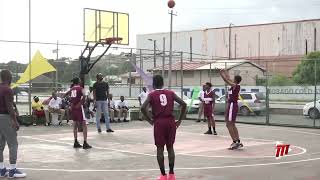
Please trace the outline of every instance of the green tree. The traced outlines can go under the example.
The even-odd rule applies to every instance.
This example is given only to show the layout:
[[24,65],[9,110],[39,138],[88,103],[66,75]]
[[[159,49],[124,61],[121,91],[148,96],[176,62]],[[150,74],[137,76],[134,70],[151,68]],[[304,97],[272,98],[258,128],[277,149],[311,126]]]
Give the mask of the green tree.
[[311,85],[315,83],[315,68],[317,72],[317,82],[320,82],[320,52],[318,51],[316,52],[312,52],[307,55],[303,58],[301,62],[293,73],[293,81],[299,84]]
[[280,74],[275,74],[277,75],[273,75],[271,79],[269,79],[268,84],[271,86],[289,86],[294,84],[293,81],[284,75]]

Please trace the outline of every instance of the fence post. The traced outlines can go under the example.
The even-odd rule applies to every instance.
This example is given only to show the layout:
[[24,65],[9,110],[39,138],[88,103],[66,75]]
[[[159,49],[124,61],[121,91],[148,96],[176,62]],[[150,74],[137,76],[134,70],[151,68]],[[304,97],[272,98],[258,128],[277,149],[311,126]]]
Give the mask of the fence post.
[[[313,78],[315,78],[314,81],[315,82],[314,87],[314,109],[316,110],[317,108],[316,109],[317,99],[317,59],[315,59],[315,63],[314,68],[315,72],[314,73],[315,77]],[[314,116],[313,121],[313,127],[315,127],[316,117],[317,116]],[[318,111],[314,111],[316,112]]]
[[266,125],[269,125],[270,118],[269,115],[269,96],[268,81],[268,76],[269,78],[268,69],[268,61],[266,61],[266,80],[265,84],[266,94]]
[[[132,84],[131,86],[132,81],[132,77],[130,76],[132,76],[131,72],[131,68],[129,68],[129,96],[131,99],[132,95]],[[129,67],[132,67],[131,63],[135,62],[132,60],[134,60],[133,57],[133,51],[131,47],[130,54],[131,54]]]
[[212,82],[211,77],[212,79],[211,75],[212,77],[211,68],[212,70],[211,61],[210,64],[209,74],[210,84]]
[[181,53],[181,70],[180,74],[181,78],[181,97],[183,100],[183,52],[179,52]]
[[[140,48],[140,54],[139,52],[140,56],[140,69],[143,70],[143,64],[142,59],[143,61],[142,55],[142,51]],[[141,94],[142,90],[142,80],[140,75],[140,77],[139,80],[140,78],[139,84],[139,88],[140,90],[139,91]]]

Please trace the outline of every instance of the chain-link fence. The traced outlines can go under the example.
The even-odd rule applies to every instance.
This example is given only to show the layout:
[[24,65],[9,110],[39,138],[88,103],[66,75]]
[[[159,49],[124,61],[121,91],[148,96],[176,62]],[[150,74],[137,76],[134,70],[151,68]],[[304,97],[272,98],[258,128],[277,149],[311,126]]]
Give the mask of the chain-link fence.
[[[173,52],[171,60],[168,52],[156,48],[151,50],[113,47],[108,52],[94,67],[86,77],[86,89],[94,83],[96,73],[103,73],[110,86],[110,91],[116,100],[121,96],[125,96],[131,107],[139,107],[138,97],[143,87],[149,85],[145,78],[157,74],[163,75],[166,88],[170,88],[184,98],[190,108],[187,118],[198,119],[199,102],[197,98],[192,100],[193,93],[197,93],[205,82],[212,82],[216,95],[215,113],[217,120],[224,120],[227,93],[228,88],[218,73],[220,69],[228,69],[231,79],[236,75],[242,76],[238,121],[245,123],[315,127],[320,127],[319,117],[320,105],[320,89],[319,85],[320,79],[320,53],[316,52],[310,53],[306,56],[282,56],[269,58],[263,57],[257,58],[231,59],[220,57],[211,57],[204,55],[186,52]],[[34,79],[31,84],[31,97],[38,96],[43,100],[49,98],[53,90],[66,91],[70,85],[70,81],[74,76],[79,76],[80,64],[76,53],[81,51],[85,46],[72,44],[46,43],[33,43],[33,50],[39,50],[49,63],[55,67],[57,71],[44,74]],[[28,98],[29,88],[29,83],[20,85],[16,90],[16,101],[21,114],[28,114],[30,103]],[[14,74],[13,82],[17,81],[27,67],[27,63],[21,63],[17,60],[0,64],[0,69],[8,69]],[[26,49],[24,42],[2,42],[10,45],[11,50],[13,46],[17,49]],[[92,62],[102,53],[105,47],[99,47],[92,56]],[[29,59],[26,52],[22,59]],[[70,53],[75,55],[70,57]]]

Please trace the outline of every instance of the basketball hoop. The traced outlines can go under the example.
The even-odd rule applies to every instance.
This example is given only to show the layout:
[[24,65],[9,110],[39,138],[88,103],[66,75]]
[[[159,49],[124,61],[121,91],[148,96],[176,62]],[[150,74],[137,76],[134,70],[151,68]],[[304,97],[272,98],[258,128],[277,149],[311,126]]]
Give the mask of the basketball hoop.
[[109,38],[101,39],[101,41],[99,41],[103,44],[107,44],[109,45],[113,44],[117,44],[122,43],[120,42],[124,39],[123,38],[117,37],[113,37]]

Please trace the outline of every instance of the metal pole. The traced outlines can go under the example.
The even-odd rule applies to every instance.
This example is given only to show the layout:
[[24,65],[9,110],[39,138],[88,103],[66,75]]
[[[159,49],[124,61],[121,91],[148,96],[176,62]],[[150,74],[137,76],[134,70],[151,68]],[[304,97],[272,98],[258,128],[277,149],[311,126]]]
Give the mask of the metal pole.
[[171,20],[170,23],[170,44],[169,48],[170,46],[169,51],[169,64],[168,79],[168,89],[171,89],[171,85],[172,79],[171,81],[172,75],[172,71],[171,73],[172,69],[172,33],[173,17],[173,10],[171,10],[170,15]]
[[317,30],[318,29],[314,28],[314,51],[318,50],[317,49],[317,45],[316,43],[317,37]]
[[[132,95],[132,88],[131,81],[132,83],[131,77],[132,73],[131,75],[131,68],[129,68],[129,97],[133,96]],[[133,62],[133,52],[132,48],[130,52],[131,56],[130,59],[130,63],[129,67],[131,67],[131,63]]]
[[265,85],[266,93],[266,124],[269,125],[270,118],[269,109],[270,111],[269,106],[269,97],[268,82],[269,75],[268,72],[268,61],[266,61],[266,81]]
[[229,51],[228,58],[230,61],[231,57],[231,28],[232,24],[230,22],[229,29],[229,40],[228,38],[229,42]]
[[235,43],[234,56],[236,60],[237,57],[237,34],[235,34]]
[[[225,98],[226,96],[225,101],[225,110],[227,110],[227,106],[228,94],[228,88],[226,82],[225,84]],[[227,69],[227,62],[225,62],[225,69]],[[228,71],[227,73],[229,73]]]
[[260,38],[261,36],[259,31],[258,36],[258,64],[260,64],[260,54],[261,52],[260,53],[261,49],[260,50],[261,43]]
[[212,79],[211,75],[212,76],[211,70],[212,68],[212,64],[210,62],[210,67],[209,74],[210,84],[212,82],[211,77]]
[[31,97],[32,89],[31,91],[32,86],[31,73],[32,73],[31,60],[32,56],[31,58],[31,47],[32,49],[31,44],[31,0],[29,0],[29,43],[28,41],[29,45],[29,68],[30,66],[29,71],[29,88],[28,93],[29,109],[29,113],[30,117],[32,113],[31,101]]
[[190,37],[190,62],[191,62],[193,57],[192,56],[192,50],[193,52],[192,47],[192,37]]
[[[142,69],[142,58],[143,60],[142,55],[142,51],[141,48],[139,53],[140,55],[140,69]],[[140,75],[139,87],[140,89],[140,94],[142,91],[142,80]]]
[[305,55],[309,54],[308,53],[308,42],[306,38],[305,43]]
[[165,75],[165,67],[164,69],[165,65],[165,47],[166,49],[165,42],[165,37],[163,37],[163,52],[162,56],[163,54],[162,63],[162,76],[164,79]]
[[156,66],[156,40],[154,40],[154,69]]
[[181,70],[180,74],[181,78],[181,97],[183,100],[183,52],[181,52]]
[[[317,59],[315,59],[315,64],[314,69],[315,71],[314,75],[315,75],[314,79],[315,77],[314,83],[315,81],[314,90],[314,109],[316,109],[316,106],[317,102],[316,104],[317,100]],[[314,115],[313,121],[313,125],[315,128],[315,122],[316,118]]]
[[[59,41],[57,41],[56,57],[56,63],[58,63],[59,53]],[[55,81],[56,79],[55,83],[55,87],[57,91],[58,87],[58,68],[56,70],[55,76],[56,74]],[[57,67],[59,66],[55,66]]]

